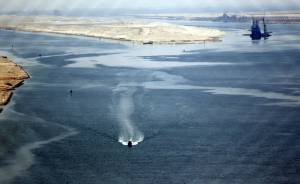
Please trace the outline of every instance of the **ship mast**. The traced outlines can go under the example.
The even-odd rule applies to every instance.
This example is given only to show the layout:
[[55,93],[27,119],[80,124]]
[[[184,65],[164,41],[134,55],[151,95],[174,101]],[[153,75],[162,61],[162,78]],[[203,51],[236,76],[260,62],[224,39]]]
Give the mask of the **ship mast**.
[[267,34],[267,26],[265,20],[265,18],[263,18],[263,22],[264,30],[264,34]]

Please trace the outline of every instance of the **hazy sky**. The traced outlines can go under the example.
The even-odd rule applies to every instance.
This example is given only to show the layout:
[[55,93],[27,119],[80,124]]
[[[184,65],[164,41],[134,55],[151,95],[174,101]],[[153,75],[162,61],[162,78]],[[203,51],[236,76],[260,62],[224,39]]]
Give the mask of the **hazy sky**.
[[211,10],[215,11],[226,10],[237,10],[241,9],[243,10],[247,9],[256,10],[254,9],[260,10],[269,9],[284,10],[293,8],[294,9],[300,9],[300,5],[299,0],[0,0],[1,5],[0,7],[0,11],[18,11],[22,10],[28,11],[37,10],[41,11],[46,10],[53,10],[55,9],[68,11],[78,9],[103,9],[110,10],[127,9],[131,10],[148,9],[152,9],[154,10],[159,9],[180,10],[199,9],[199,11]]

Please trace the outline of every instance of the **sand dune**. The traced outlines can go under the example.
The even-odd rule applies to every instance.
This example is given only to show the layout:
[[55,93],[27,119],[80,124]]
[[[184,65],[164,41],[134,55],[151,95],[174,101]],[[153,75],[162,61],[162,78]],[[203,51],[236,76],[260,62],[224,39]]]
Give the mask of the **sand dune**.
[[20,30],[24,31],[41,32],[64,34],[87,36],[108,39],[130,41],[144,43],[194,43],[206,41],[214,41],[219,39],[224,36],[224,32],[213,29],[188,26],[183,26],[172,24],[157,22],[152,23],[138,22],[128,22],[113,20],[108,20],[93,18],[48,17],[42,16],[37,17],[23,16],[0,16],[0,28],[5,29]]

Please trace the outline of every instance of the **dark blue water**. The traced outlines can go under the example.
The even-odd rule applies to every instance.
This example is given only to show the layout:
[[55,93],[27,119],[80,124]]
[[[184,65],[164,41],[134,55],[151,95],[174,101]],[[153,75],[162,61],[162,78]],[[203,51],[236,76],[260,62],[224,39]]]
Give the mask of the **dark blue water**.
[[[24,66],[29,72],[32,78],[16,91],[12,102],[1,115],[0,124],[1,141],[0,159],[2,167],[14,165],[13,169],[0,170],[0,177],[5,170],[8,176],[4,183],[23,184],[34,184],[47,183],[51,184],[140,183],[146,184],[155,183],[225,183],[247,183],[252,184],[281,183],[300,183],[300,60],[300,25],[270,25],[275,35],[266,41],[254,42],[244,36],[246,24],[210,25],[228,32],[223,42],[189,45],[168,46],[164,45],[147,46],[105,41],[87,38],[0,31],[0,48]],[[137,139],[141,136],[145,137],[142,142],[130,149],[118,142],[120,137]],[[38,141],[45,141],[40,145],[19,153],[18,148],[31,143],[36,145]],[[55,140],[50,138],[66,135]],[[13,42],[14,48],[9,48]],[[72,88],[73,94],[68,93]],[[194,66],[187,65],[194,62]],[[196,24],[192,22],[183,24]]]

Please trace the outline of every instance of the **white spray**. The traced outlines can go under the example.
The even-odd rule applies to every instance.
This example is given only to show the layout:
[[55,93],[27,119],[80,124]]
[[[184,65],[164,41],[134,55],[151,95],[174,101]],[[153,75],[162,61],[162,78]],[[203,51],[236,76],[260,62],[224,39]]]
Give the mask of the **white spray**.
[[134,112],[133,93],[134,95],[135,90],[133,89],[129,89],[125,87],[122,87],[117,89],[114,91],[118,93],[116,95],[118,100],[116,108],[117,112],[116,111],[120,127],[119,137],[118,139],[121,144],[126,145],[127,145],[129,141],[131,141],[133,145],[137,145],[139,143],[143,141],[144,137],[143,133],[140,131],[138,129],[135,125],[135,124],[131,118],[131,117]]

